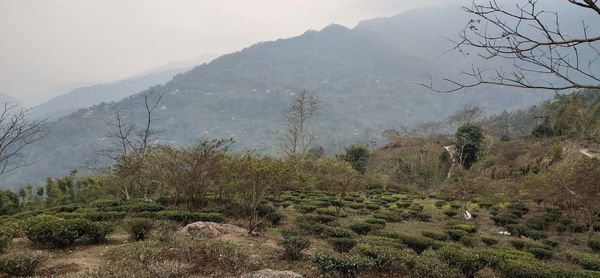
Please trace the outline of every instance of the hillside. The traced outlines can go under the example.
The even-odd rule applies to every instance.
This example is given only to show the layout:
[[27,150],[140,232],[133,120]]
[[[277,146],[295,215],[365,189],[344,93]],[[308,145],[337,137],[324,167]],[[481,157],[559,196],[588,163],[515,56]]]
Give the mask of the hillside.
[[[466,104],[477,104],[489,113],[528,107],[548,98],[545,93],[526,94],[501,88],[480,87],[463,93],[444,95],[432,92],[416,83],[426,81],[430,73],[469,62],[464,57],[452,54],[442,55],[452,46],[444,37],[455,33],[464,23],[460,10],[455,7],[443,9],[421,9],[394,17],[363,22],[353,29],[337,25],[331,25],[319,31],[309,31],[297,37],[256,44],[238,52],[223,56],[175,77],[166,84],[148,89],[158,93],[166,93],[157,116],[156,128],[163,131],[160,142],[181,145],[204,138],[234,137],[234,149],[253,149],[268,153],[276,153],[276,136],[281,126],[281,113],[293,92],[306,88],[322,99],[322,108],[314,123],[319,139],[318,143],[331,152],[339,152],[341,147],[364,139],[366,132],[409,126],[428,121],[441,121]],[[74,113],[50,125],[51,133],[39,147],[32,148],[27,152],[34,165],[8,176],[5,184],[16,185],[43,180],[46,176],[67,174],[70,169],[77,168],[91,159],[93,153],[107,143],[108,124],[112,115],[107,104],[101,104]],[[141,116],[141,99],[139,95],[119,101],[117,105],[125,111],[129,119],[136,120]],[[446,23],[443,28],[431,28],[428,18],[433,13]],[[428,47],[417,47],[417,41]],[[421,30],[418,34],[410,30]]]

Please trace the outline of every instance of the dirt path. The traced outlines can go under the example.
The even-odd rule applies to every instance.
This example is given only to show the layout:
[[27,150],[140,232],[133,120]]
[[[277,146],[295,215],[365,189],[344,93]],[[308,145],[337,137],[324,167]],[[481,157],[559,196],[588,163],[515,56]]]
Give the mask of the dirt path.
[[456,162],[454,158],[455,149],[455,145],[448,145],[450,146],[445,146],[444,148],[449,154],[452,161],[452,163],[447,175],[447,179],[449,179],[456,164]]
[[111,236],[106,243],[97,245],[86,245],[78,246],[72,249],[53,255],[47,262],[39,274],[45,277],[50,277],[54,276],[67,277],[74,277],[79,273],[88,269],[92,269],[100,266],[103,261],[103,255],[112,249],[123,244],[128,238],[126,235]]

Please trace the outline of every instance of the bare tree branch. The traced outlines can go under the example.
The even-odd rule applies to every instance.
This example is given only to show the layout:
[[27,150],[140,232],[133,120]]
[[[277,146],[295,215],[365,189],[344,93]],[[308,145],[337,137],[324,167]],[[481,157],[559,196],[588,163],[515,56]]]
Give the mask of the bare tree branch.
[[[438,92],[450,93],[482,85],[495,85],[508,87],[560,91],[574,89],[600,89],[600,67],[596,64],[599,56],[600,39],[598,26],[592,26],[593,30],[583,21],[580,34],[572,31],[566,32],[562,29],[559,14],[539,7],[538,0],[521,0],[514,6],[502,5],[496,0],[474,1],[472,5],[462,9],[473,17],[460,33],[454,49],[465,55],[470,55],[471,51],[487,62],[494,61],[509,61],[512,69],[506,71],[501,69],[491,70],[474,66],[470,69],[461,73],[466,80],[444,79],[442,86],[434,86],[433,81],[428,84],[420,84]],[[571,4],[594,11],[600,16],[600,11],[596,0],[566,0]]]

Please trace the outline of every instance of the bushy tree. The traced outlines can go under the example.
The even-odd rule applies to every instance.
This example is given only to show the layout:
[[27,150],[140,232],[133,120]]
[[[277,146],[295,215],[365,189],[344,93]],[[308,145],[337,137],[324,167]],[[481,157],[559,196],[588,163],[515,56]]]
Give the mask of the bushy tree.
[[356,144],[351,146],[345,150],[345,154],[342,156],[343,160],[344,160],[351,164],[353,168],[362,174],[366,173],[367,167],[367,163],[369,156],[369,152],[368,148],[364,145],[360,144]]
[[477,159],[481,149],[481,145],[484,138],[483,131],[480,127],[470,124],[466,124],[458,128],[456,135],[456,149],[455,158],[457,162],[468,170]]

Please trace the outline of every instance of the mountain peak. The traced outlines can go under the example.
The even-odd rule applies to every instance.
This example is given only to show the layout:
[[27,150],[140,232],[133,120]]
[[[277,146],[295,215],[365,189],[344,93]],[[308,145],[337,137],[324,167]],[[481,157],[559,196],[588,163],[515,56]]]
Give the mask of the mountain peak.
[[350,29],[342,25],[332,23],[321,30],[321,32],[335,32],[346,31],[350,31]]

